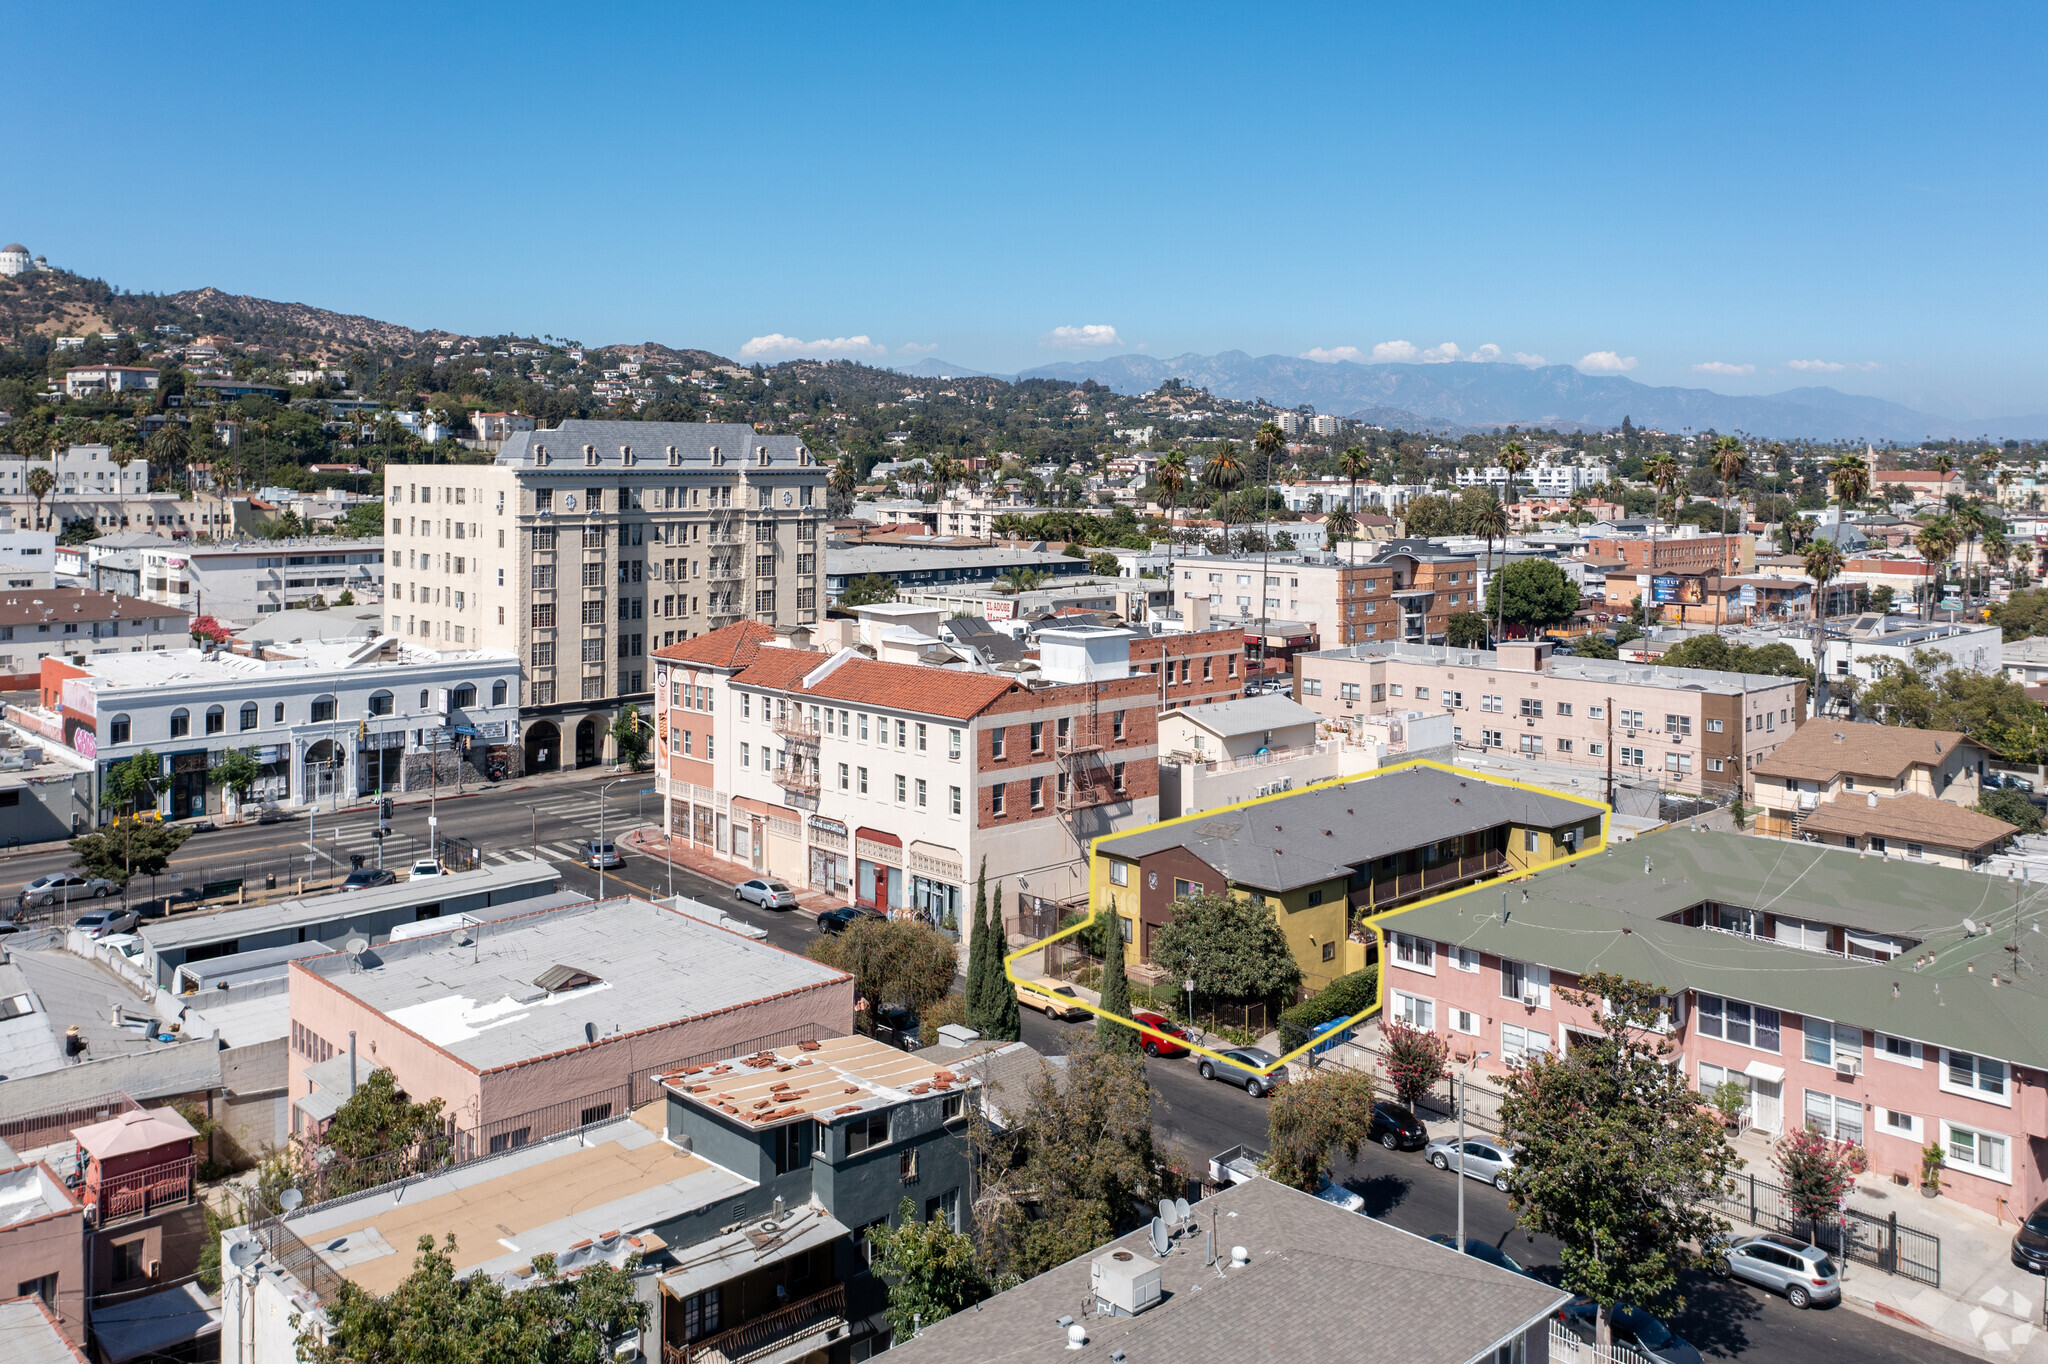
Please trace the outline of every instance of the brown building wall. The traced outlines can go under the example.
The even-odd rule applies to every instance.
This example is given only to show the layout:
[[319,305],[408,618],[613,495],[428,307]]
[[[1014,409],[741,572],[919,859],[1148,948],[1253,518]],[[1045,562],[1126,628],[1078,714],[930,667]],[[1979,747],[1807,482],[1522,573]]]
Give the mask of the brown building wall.
[[[1183,847],[1175,847],[1152,854],[1133,866],[1139,923],[1133,945],[1138,961],[1149,963],[1153,936],[1159,928],[1172,920],[1176,879],[1199,883],[1208,894],[1228,891],[1228,883],[1223,874]],[[1120,908],[1128,908],[1127,887],[1111,887],[1111,896],[1119,901]]]

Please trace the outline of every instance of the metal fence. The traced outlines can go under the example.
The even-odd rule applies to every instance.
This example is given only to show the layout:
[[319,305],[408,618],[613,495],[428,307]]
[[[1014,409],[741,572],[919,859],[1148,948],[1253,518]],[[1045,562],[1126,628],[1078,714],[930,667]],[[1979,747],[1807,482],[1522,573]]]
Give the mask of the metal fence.
[[74,1128],[108,1120],[124,1113],[140,1111],[141,1105],[124,1093],[112,1092],[78,1100],[68,1105],[0,1118],[0,1140],[18,1152],[25,1151],[67,1139]]
[[1713,1202],[1732,1219],[1794,1235],[1807,1235],[1831,1253],[1938,1289],[1941,1284],[1941,1246],[1939,1236],[1900,1222],[1896,1213],[1879,1215],[1852,1208],[1844,1210],[1841,1219],[1811,1226],[1793,1210],[1785,1189],[1753,1174],[1738,1178],[1733,1194]]

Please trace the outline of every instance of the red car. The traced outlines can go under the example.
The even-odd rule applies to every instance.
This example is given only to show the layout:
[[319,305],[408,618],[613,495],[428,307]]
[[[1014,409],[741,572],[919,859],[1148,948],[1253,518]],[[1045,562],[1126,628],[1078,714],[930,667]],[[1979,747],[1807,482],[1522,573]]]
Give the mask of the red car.
[[1182,1028],[1158,1013],[1148,1010],[1135,1010],[1131,1016],[1145,1027],[1141,1034],[1146,1055],[1156,1057],[1173,1057],[1187,1054],[1187,1047],[1177,1040],[1186,1036]]

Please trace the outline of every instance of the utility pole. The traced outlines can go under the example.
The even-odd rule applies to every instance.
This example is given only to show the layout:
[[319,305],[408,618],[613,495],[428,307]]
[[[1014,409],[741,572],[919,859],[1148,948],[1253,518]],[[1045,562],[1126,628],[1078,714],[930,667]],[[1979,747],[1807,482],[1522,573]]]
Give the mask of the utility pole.
[[1613,700],[1610,694],[1606,699],[1607,735],[1606,749],[1607,765],[1607,801],[1611,812],[1615,807],[1615,788],[1613,734],[1614,727]]

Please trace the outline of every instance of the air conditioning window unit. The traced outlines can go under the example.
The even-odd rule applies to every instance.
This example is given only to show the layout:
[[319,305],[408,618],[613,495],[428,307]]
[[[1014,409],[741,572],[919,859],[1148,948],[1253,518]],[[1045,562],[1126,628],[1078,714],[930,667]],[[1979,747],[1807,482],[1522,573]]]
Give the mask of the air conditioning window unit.
[[1536,1008],[1539,1001],[1538,989],[1532,984],[1525,984],[1522,993],[1522,1001],[1525,1007]]
[[1852,1056],[1843,1055],[1835,1057],[1835,1070],[1839,1076],[1854,1076],[1860,1074],[1861,1070],[1860,1058]]

